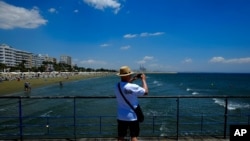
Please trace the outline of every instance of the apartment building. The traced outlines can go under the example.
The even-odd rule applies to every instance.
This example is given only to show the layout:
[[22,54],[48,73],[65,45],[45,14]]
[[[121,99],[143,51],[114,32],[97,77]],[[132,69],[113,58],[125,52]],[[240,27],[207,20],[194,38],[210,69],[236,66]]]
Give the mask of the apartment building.
[[57,63],[55,62],[57,61],[56,58],[50,57],[49,58],[48,54],[42,55],[44,54],[35,54],[37,55],[33,55],[32,64],[32,66],[37,68],[38,67],[42,66],[44,61],[47,62]]
[[24,61],[26,63],[24,64],[26,68],[31,68],[32,66],[32,53],[20,50],[13,48],[10,46],[5,44],[1,44],[0,47],[0,63],[2,63],[6,65],[7,66],[12,67],[16,66]]
[[[57,62],[56,58],[50,57],[49,58],[48,54],[42,55],[44,54],[35,54],[28,52],[16,49],[8,45],[4,44],[0,44],[0,63],[4,64],[8,67],[14,67],[18,65],[24,61],[25,63],[25,68],[30,68],[34,67],[38,68],[38,67],[42,66],[44,61],[47,62],[57,63]],[[60,62],[63,63],[70,65],[71,65],[71,58],[70,56],[62,55],[60,58]],[[53,70],[54,66],[50,64],[49,63],[46,67],[48,68],[48,72],[50,70]]]
[[71,57],[66,55],[62,55],[61,57],[60,55],[60,63],[63,63],[71,66],[72,62],[71,61]]
[[15,51],[16,50],[7,45],[3,44],[1,44],[0,47],[0,63],[4,64],[8,66],[15,66],[16,64]]

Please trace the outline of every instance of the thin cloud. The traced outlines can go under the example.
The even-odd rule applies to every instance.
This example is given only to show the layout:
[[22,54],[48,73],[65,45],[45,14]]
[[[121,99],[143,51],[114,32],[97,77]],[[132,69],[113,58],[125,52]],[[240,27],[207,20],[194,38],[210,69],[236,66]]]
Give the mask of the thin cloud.
[[190,58],[187,58],[183,60],[182,63],[188,64],[193,62],[194,61]]
[[236,58],[230,59],[226,59],[222,57],[214,57],[210,59],[209,62],[212,63],[226,63],[237,64],[241,64],[250,63],[250,57],[242,58]]
[[148,61],[150,60],[153,60],[155,58],[152,56],[146,56],[142,59]]
[[58,12],[55,8],[51,8],[47,10],[51,13],[58,13]]
[[110,44],[101,44],[100,47],[104,47],[102,48],[110,46]]
[[77,13],[80,11],[77,9],[76,9],[72,12]]
[[93,7],[96,9],[100,10],[104,10],[106,8],[110,8],[114,9],[114,13],[117,14],[119,11],[121,7],[121,3],[120,3],[115,0],[83,0],[84,2]]
[[141,60],[137,61],[137,64],[145,64],[147,62],[144,60]]
[[143,59],[136,62],[139,64],[144,64],[155,59],[154,58],[153,56],[146,56],[144,57],[143,58]]
[[123,50],[127,50],[131,48],[131,46],[129,45],[125,46],[123,46],[119,49]]
[[36,28],[42,25],[46,25],[46,24],[48,21],[42,18],[42,17],[39,13],[39,11],[37,7],[35,7],[30,10],[21,7],[17,7],[9,4],[2,1],[0,1],[0,29],[7,29],[22,28],[26,28],[31,29]]
[[126,38],[135,38],[139,35],[135,34],[127,34],[122,37]]
[[153,33],[143,32],[145,33],[141,33],[140,36],[143,37],[155,36],[159,36],[164,34],[164,32],[157,32]]
[[126,34],[122,37],[126,38],[130,38],[143,37],[159,36],[165,34],[164,32],[157,32],[153,33],[143,32],[144,33],[136,34]]
[[85,64],[90,65],[94,65],[92,64],[99,65],[105,65],[106,63],[106,62],[92,59],[87,59],[89,60],[84,60],[80,61],[80,65],[81,64],[87,65]]

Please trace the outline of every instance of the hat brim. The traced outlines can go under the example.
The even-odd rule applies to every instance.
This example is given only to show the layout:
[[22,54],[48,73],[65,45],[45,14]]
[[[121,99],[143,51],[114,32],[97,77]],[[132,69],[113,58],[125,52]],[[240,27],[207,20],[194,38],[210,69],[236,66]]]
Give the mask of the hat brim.
[[115,75],[120,76],[126,76],[134,74],[134,72],[131,72],[127,74],[122,74],[118,73]]

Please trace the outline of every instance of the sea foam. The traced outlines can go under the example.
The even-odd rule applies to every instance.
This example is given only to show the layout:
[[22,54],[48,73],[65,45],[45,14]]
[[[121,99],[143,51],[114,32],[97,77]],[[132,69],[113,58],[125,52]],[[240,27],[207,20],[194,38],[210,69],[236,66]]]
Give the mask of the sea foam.
[[[245,103],[230,102],[228,104],[228,110],[234,110],[244,108],[250,108],[250,105]],[[225,101],[222,99],[216,98],[212,99],[215,101],[213,102],[221,106],[225,107],[226,105],[225,106]]]

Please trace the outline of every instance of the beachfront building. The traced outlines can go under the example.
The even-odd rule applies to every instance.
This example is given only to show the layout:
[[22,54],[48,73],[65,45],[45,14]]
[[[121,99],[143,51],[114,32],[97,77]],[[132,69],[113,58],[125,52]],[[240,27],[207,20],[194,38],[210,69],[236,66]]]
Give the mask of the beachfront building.
[[5,44],[1,44],[0,47],[0,63],[5,64],[7,66],[14,66],[16,65],[15,50],[16,49],[12,48],[9,46]]
[[10,46],[5,44],[1,44],[0,47],[0,63],[4,64],[8,67],[13,67],[19,64],[24,63],[24,66],[27,68],[31,68],[32,66],[32,53],[20,50],[13,48]]
[[32,53],[20,50],[16,50],[16,57],[15,55],[16,59],[16,63],[17,65],[23,63],[24,62],[25,69],[26,68],[32,68]]
[[52,70],[55,68],[51,64],[56,63],[56,59],[52,57],[50,57],[46,54],[47,55],[38,54],[34,54],[29,52],[16,49],[8,45],[4,44],[0,44],[0,63],[4,64],[8,67],[15,67],[23,63],[23,64],[25,68],[29,69],[33,67],[37,68],[42,66],[43,64],[43,62],[48,62],[52,63],[46,67],[50,70]]
[[[38,68],[42,66],[43,65],[45,65],[45,71],[49,72],[54,70],[54,65],[52,64],[56,63],[56,58],[50,57],[49,58],[48,54],[43,55],[41,54],[35,54],[37,55],[33,55],[33,67]],[[46,62],[45,64],[43,63]]]
[[53,63],[51,64],[56,63],[56,58],[50,57],[49,58],[48,54],[42,55],[44,54],[37,54],[35,55],[34,53],[32,61],[33,67],[36,67],[37,68],[42,66],[43,64],[43,62],[50,62]]
[[71,57],[66,55],[61,55],[60,58],[60,63],[63,63],[71,66],[72,62],[71,61]]

